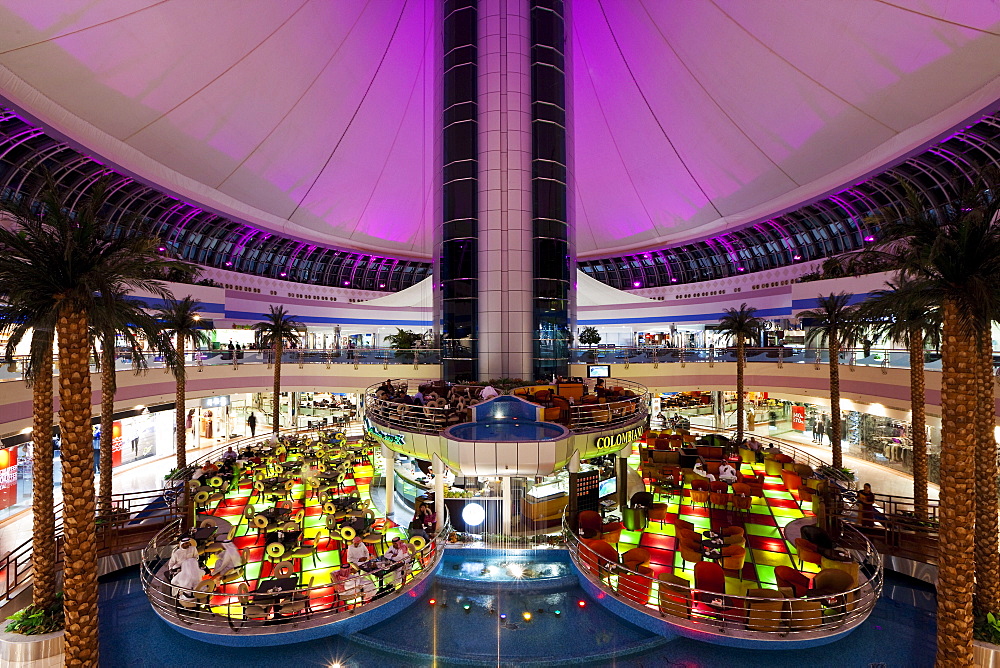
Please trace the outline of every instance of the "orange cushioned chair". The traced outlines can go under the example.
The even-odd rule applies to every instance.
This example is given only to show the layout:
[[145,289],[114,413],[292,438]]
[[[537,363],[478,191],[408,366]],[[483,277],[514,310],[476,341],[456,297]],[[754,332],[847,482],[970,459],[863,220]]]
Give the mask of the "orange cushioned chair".
[[800,563],[800,567],[803,567],[805,563],[811,563],[820,566],[822,563],[822,555],[820,554],[817,546],[809,541],[800,537],[795,539],[794,542],[798,555]]
[[636,571],[641,566],[649,566],[650,562],[650,551],[644,548],[639,547],[628,550],[621,555],[621,563],[630,570]]
[[619,564],[619,555],[613,546],[602,540],[585,540],[581,540],[582,546],[579,552],[582,561],[592,573],[601,577],[608,575],[614,565]]
[[713,506],[724,508],[728,507],[729,501],[729,487],[728,483],[720,481],[710,482],[710,501]]
[[745,544],[745,532],[743,527],[735,526],[723,527],[718,533],[723,537],[723,541],[725,545],[737,544]]
[[691,502],[705,505],[709,503],[710,495],[710,488],[709,481],[704,479],[697,479],[691,482]]
[[738,572],[740,579],[742,579],[742,570],[745,564],[746,550],[743,546],[734,544],[724,546],[721,552],[722,556],[722,567],[726,570],[734,570]]
[[793,493],[798,491],[802,484],[802,480],[800,476],[793,471],[783,468],[780,474],[783,482],[788,491]]
[[749,512],[752,502],[752,497],[750,487],[747,483],[734,483],[733,488],[732,501],[737,510],[745,511]]
[[787,566],[776,566],[774,572],[776,581],[779,588],[788,588],[792,593],[792,597],[807,596],[812,582],[807,576],[796,570]]
[[654,576],[653,572],[650,568],[643,566],[638,566],[635,573],[622,572],[618,578],[618,591],[620,595],[644,606],[648,604]]
[[686,619],[690,617],[691,607],[691,594],[688,581],[671,573],[661,573],[658,578],[659,582],[658,589],[658,605],[661,615],[668,615]]

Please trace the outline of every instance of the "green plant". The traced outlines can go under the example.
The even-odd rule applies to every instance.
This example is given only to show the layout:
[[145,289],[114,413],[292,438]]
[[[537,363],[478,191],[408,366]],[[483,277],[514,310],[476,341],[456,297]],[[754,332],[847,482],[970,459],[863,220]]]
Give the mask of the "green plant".
[[416,348],[418,343],[423,340],[422,335],[410,330],[404,330],[397,327],[397,333],[384,336],[384,341],[388,343],[389,347],[395,350],[407,350]]
[[17,633],[24,635],[39,635],[62,630],[64,626],[63,601],[62,592],[56,594],[56,601],[50,607],[42,607],[32,604],[8,617],[9,622],[6,628],[6,632]]
[[595,327],[589,326],[584,328],[580,331],[579,338],[579,342],[582,344],[591,345],[600,343],[601,339],[601,336]]
[[974,626],[974,635],[975,639],[991,643],[996,645],[1000,645],[1000,620],[992,613],[988,613],[984,616],[977,613]]

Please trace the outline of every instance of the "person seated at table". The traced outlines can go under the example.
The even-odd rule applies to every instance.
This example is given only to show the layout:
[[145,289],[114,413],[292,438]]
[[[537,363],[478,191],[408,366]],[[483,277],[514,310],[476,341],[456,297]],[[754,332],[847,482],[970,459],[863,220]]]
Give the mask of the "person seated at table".
[[727,461],[723,461],[721,465],[720,464],[718,479],[725,482],[730,483],[736,482],[738,479],[737,470]]
[[714,475],[710,473],[705,469],[704,465],[701,461],[697,461],[693,468],[693,473],[697,475],[710,481],[715,481],[716,479]]
[[193,539],[185,537],[181,539],[178,545],[174,547],[170,558],[168,562],[168,571],[177,571],[185,560],[192,558],[198,559],[198,552],[196,543]]
[[226,574],[242,565],[242,557],[236,547],[231,540],[222,540],[223,550],[218,555],[211,574],[213,577],[226,575]]
[[485,401],[499,396],[499,392],[491,385],[487,385],[481,390],[480,395],[481,400]]
[[411,558],[410,552],[406,544],[397,536],[392,539],[391,547],[384,553],[383,557],[388,560],[401,563],[402,565],[393,571],[394,585],[399,586],[405,582],[406,571],[408,571]]
[[202,465],[202,472],[204,476],[209,476],[219,471],[219,467],[214,463],[210,461]]
[[334,573],[333,586],[342,603],[346,603],[360,595],[363,604],[370,602],[376,593],[375,586],[371,579],[362,574],[352,572],[349,563],[343,563],[339,569]]
[[424,528],[422,518],[418,515],[413,518],[408,526],[408,532],[411,537],[415,535],[420,536],[429,542],[430,537]]
[[347,562],[351,565],[358,567],[367,562],[372,558],[367,546],[363,543],[360,535],[356,535],[353,539],[351,544],[347,549]]
[[187,558],[180,562],[179,571],[170,580],[173,596],[186,601],[194,600],[194,595],[193,591],[201,582],[204,574],[200,566],[196,557]]

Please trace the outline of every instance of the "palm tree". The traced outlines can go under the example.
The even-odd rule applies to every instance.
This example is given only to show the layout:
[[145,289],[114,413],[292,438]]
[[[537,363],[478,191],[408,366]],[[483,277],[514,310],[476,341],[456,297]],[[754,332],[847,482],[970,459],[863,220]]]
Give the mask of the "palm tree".
[[303,324],[294,320],[287,312],[283,306],[276,307],[272,305],[264,320],[253,325],[259,347],[270,347],[274,360],[273,392],[272,409],[272,432],[276,438],[280,428],[279,412],[280,404],[280,385],[281,359],[285,345],[295,346],[299,344],[300,334],[304,328]]
[[187,466],[186,451],[185,407],[186,399],[186,370],[185,363],[186,345],[189,340],[196,347],[200,343],[208,344],[210,340],[203,327],[200,313],[201,303],[189,295],[180,300],[169,299],[163,307],[157,309],[155,315],[165,336],[173,339],[172,350],[167,363],[175,378],[176,384],[175,398],[176,452],[177,469],[182,469]]
[[[26,334],[31,331],[30,355],[23,375],[32,388],[33,419],[32,424],[33,457],[32,506],[33,531],[32,540],[33,605],[48,609],[54,602],[56,593],[56,549],[53,480],[53,369],[54,321],[51,311],[33,312],[10,298],[10,294],[3,296],[8,303],[0,309],[0,330],[9,334],[4,363],[13,363],[15,349]],[[0,285],[10,285],[10,264],[0,259]],[[0,229],[0,248],[4,247],[3,231]]]
[[736,383],[737,397],[737,429],[736,440],[737,444],[742,443],[744,432],[744,402],[745,398],[744,379],[746,360],[746,339],[754,340],[759,337],[763,324],[763,320],[755,315],[757,308],[749,307],[744,301],[739,308],[728,308],[724,310],[725,315],[720,319],[717,332],[734,340],[737,352],[737,379]]
[[[942,436],[939,524],[939,562],[937,632],[937,661],[940,666],[972,666],[973,595],[982,612],[995,611],[1000,601],[996,525],[996,447],[991,434],[985,439],[982,421],[986,412],[982,380],[990,325],[1000,311],[1000,222],[1000,199],[995,196],[1000,179],[996,173],[987,171],[971,184],[958,174],[949,182],[968,185],[952,195],[946,206],[923,201],[907,182],[900,185],[906,196],[898,210],[884,212],[875,218],[882,238],[868,249],[843,260],[849,265],[856,260],[881,263],[903,276],[923,282],[930,298],[942,307]],[[994,425],[993,409],[985,424]],[[988,480],[977,487],[976,478]]]
[[858,316],[876,335],[900,342],[908,347],[910,363],[911,425],[913,452],[913,465],[914,510],[919,517],[927,517],[927,497],[928,469],[926,431],[924,361],[925,347],[929,343],[936,348],[940,345],[941,314],[939,306],[930,299],[926,284],[904,276],[894,281],[887,282],[888,289],[874,291],[868,299],[859,306]]
[[93,339],[100,342],[101,402],[99,468],[99,514],[105,516],[111,512],[113,423],[114,405],[117,383],[115,364],[117,338],[121,338],[128,350],[134,370],[137,374],[148,367],[146,358],[143,354],[142,338],[148,341],[154,350],[169,350],[169,342],[164,339],[160,323],[146,311],[146,303],[129,298],[126,294],[109,291],[100,296],[90,318]]
[[37,201],[4,205],[11,214],[9,229],[0,234],[0,291],[10,304],[35,313],[53,315],[58,346],[61,448],[62,460],[64,563],[65,664],[77,666],[98,666],[98,601],[92,437],[89,319],[102,293],[143,291],[164,296],[168,294],[159,279],[168,263],[159,254],[157,241],[147,236],[114,236],[101,214],[110,196],[107,179],[95,184],[88,196],[75,200],[73,210],[67,209],[67,200],[51,177],[45,176]]
[[806,337],[807,343],[826,344],[828,348],[829,362],[831,417],[829,432],[832,446],[832,463],[835,468],[843,468],[841,439],[842,429],[840,401],[839,355],[842,348],[851,345],[856,341],[859,324],[856,314],[856,307],[850,304],[850,296],[846,292],[819,297],[816,309],[804,311],[797,314],[797,318],[807,318],[813,320],[812,326]]

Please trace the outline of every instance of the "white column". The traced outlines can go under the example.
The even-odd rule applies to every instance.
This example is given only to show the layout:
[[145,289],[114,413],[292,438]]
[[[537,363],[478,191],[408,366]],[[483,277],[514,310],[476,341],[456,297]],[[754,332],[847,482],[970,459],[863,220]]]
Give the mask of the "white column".
[[529,6],[527,0],[479,0],[478,120],[479,134],[479,233],[478,244],[479,292],[479,378],[502,377],[530,378],[532,374],[532,151]]
[[394,466],[394,452],[384,445],[381,446],[384,463],[386,499],[385,504],[385,513],[387,518],[393,514],[394,508],[394,483],[395,479]]
[[443,473],[446,467],[436,452],[433,456],[432,465],[434,474],[435,510],[437,517],[435,530],[439,533],[443,530],[444,525],[445,507],[444,484],[444,478]]
[[511,476],[501,476],[502,496],[502,507],[501,511],[502,519],[502,532],[504,536],[509,536],[511,532],[511,517],[513,504],[512,501]]

